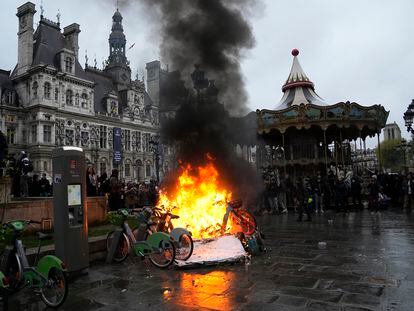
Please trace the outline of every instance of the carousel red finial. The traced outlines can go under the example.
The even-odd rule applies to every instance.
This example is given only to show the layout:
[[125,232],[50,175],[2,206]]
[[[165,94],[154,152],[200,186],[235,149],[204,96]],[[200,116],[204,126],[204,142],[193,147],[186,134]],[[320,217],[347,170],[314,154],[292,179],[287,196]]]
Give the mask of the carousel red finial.
[[299,55],[299,50],[297,49],[293,49],[291,53],[294,57],[295,56]]

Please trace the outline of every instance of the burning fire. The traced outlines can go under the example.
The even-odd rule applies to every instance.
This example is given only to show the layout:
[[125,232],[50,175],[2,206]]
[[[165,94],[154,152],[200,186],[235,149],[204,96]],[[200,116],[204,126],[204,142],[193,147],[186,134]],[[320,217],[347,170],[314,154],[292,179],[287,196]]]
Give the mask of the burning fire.
[[189,164],[182,166],[182,172],[177,181],[174,191],[167,193],[161,192],[158,207],[169,209],[173,208],[172,213],[181,217],[173,220],[174,227],[183,227],[192,232],[193,238],[204,238],[213,237],[219,235],[222,223],[226,210],[226,201],[231,199],[231,192],[224,187],[220,181],[218,171],[208,156],[209,161],[205,166],[193,167]]

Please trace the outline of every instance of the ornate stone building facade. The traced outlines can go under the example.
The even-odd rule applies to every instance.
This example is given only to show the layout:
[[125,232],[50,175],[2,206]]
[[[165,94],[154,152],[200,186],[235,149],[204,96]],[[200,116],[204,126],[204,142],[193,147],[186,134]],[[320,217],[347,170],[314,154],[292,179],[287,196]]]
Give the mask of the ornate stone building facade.
[[[159,132],[159,102],[158,98],[160,83],[157,83],[157,71],[161,69],[158,61],[147,64],[149,93],[146,90],[144,81],[131,78],[131,71],[126,54],[126,38],[123,30],[121,13],[117,10],[113,16],[111,32],[109,38],[109,55],[102,70],[86,64],[84,69],[79,62],[79,51],[78,38],[81,27],[75,23],[61,29],[60,23],[45,19],[42,12],[36,31],[34,27],[35,4],[28,2],[17,9],[18,28],[18,62],[13,71],[0,70],[0,129],[7,137],[10,153],[16,153],[26,149],[34,165],[34,172],[52,174],[51,159],[52,150],[57,146],[69,145],[82,147],[85,151],[88,162],[96,165],[98,175],[105,173],[110,174],[112,168],[117,167],[125,180],[136,180],[141,181],[152,178],[156,175],[154,141]],[[120,128],[122,132],[122,162],[114,165],[113,156],[113,128]],[[169,167],[169,163],[158,153],[160,173]]]

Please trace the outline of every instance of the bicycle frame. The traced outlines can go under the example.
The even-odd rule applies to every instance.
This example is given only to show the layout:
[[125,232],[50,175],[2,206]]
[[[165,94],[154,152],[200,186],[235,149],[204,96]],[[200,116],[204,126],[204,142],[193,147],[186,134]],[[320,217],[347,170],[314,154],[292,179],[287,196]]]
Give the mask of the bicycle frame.
[[30,266],[25,251],[22,241],[18,238],[19,232],[15,231],[13,232],[12,243],[13,247],[12,256],[14,256],[17,263],[19,275],[19,282],[24,281],[27,286],[36,288],[40,288],[46,285],[48,280],[47,278],[49,273],[50,269],[55,268],[65,271],[67,270],[64,267],[63,263],[60,259],[56,257],[51,255],[47,255],[43,257],[37,262],[40,250],[39,246],[38,251],[36,258],[35,266]]
[[123,221],[122,227],[123,231],[127,238],[129,244],[128,246],[130,250],[132,248],[136,256],[140,256],[143,257],[153,253],[160,252],[160,248],[159,248],[161,241],[165,241],[174,242],[171,236],[165,233],[161,232],[153,232],[149,229],[150,233],[146,241],[137,241],[129,225],[126,221]]

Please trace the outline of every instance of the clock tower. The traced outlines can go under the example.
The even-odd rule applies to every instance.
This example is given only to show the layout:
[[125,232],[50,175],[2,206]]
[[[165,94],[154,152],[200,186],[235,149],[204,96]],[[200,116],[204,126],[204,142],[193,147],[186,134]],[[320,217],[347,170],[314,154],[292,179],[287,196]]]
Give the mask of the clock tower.
[[18,8],[16,16],[17,16],[19,21],[18,36],[18,56],[17,71],[17,75],[20,75],[26,72],[30,67],[32,63],[33,59],[33,32],[34,34],[33,23],[34,15],[36,12],[35,8],[35,4],[28,2]]
[[118,90],[125,89],[125,86],[129,85],[131,81],[131,70],[129,66],[129,62],[126,56],[126,38],[123,29],[122,20],[123,18],[121,14],[118,9],[117,9],[112,18],[113,19],[111,33],[109,37],[109,55],[106,66],[105,71],[111,75],[117,85]]

